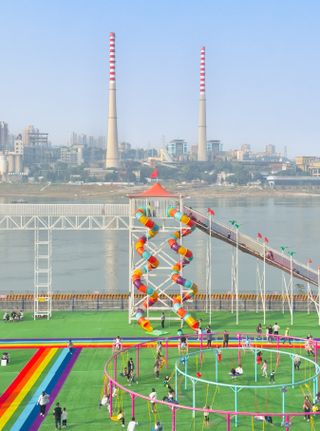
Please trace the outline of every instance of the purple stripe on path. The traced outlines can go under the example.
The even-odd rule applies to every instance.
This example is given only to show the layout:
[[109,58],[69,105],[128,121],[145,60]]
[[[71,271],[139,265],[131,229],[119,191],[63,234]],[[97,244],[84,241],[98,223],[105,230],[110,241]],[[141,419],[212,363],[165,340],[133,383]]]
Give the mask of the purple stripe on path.
[[[47,413],[49,409],[50,409],[56,398],[67,378],[73,366],[81,352],[82,348],[78,348],[73,350],[73,353],[71,358],[60,377],[51,393],[50,394],[50,398],[49,402],[47,406]],[[44,419],[44,418],[39,415],[38,414],[35,420],[32,425],[32,431],[37,431],[40,427]]]

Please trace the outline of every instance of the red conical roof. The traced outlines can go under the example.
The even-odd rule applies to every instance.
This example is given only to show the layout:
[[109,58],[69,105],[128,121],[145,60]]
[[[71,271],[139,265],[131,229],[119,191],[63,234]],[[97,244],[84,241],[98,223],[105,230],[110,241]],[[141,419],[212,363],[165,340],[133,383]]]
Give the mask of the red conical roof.
[[140,198],[147,197],[147,198],[151,197],[166,198],[178,198],[179,196],[180,195],[170,193],[159,183],[155,183],[148,189],[140,193],[133,195],[128,195],[129,198]]

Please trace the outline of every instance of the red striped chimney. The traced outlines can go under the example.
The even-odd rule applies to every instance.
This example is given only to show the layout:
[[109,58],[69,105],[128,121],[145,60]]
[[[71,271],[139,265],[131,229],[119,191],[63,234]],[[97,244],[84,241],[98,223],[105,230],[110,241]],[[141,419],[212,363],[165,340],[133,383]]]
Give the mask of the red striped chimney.
[[115,33],[111,32],[109,36],[109,81],[114,82],[115,80]]
[[200,51],[200,94],[204,94],[205,92],[205,47],[202,47]]

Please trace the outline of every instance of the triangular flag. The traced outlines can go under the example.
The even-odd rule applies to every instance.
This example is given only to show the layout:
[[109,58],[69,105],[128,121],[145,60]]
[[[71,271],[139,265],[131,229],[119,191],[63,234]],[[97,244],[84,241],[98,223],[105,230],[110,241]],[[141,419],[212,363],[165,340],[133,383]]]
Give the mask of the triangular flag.
[[215,215],[215,211],[210,208],[207,209],[209,210],[207,210],[210,215]]
[[257,237],[257,239],[262,239],[263,236],[262,235],[260,232],[258,232]]
[[269,243],[269,241],[267,237],[264,237],[264,241],[265,243]]

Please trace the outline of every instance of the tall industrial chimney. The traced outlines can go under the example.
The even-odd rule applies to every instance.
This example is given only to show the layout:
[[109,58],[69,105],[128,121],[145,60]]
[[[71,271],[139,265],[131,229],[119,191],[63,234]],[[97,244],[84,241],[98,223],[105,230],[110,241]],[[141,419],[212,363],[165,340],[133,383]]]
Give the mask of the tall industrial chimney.
[[117,119],[116,106],[116,100],[115,59],[115,33],[111,32],[109,38],[109,99],[107,133],[107,145],[106,164],[106,168],[119,168],[120,164],[118,146]]
[[207,161],[207,155],[206,122],[206,110],[205,87],[205,47],[202,47],[200,51],[200,89],[199,108],[199,112],[198,135],[198,161]]

